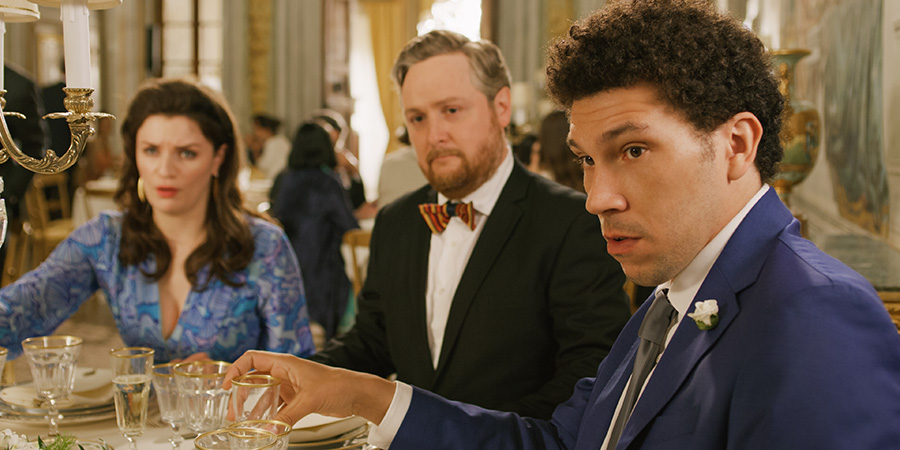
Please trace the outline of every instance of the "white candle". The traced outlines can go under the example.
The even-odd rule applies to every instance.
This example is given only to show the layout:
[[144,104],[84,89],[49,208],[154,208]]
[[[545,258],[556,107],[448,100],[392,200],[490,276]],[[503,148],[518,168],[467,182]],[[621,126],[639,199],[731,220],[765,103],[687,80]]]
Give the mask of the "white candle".
[[90,36],[88,0],[63,0],[61,7],[61,19],[63,23],[65,66],[66,72],[66,86],[70,88],[91,88]]

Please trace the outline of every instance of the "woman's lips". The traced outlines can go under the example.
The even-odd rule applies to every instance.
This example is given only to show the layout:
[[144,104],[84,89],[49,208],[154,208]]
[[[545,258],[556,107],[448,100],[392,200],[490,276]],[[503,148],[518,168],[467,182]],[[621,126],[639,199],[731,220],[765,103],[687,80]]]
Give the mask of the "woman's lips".
[[159,197],[164,198],[170,198],[176,195],[178,191],[178,189],[170,187],[158,187],[157,190]]

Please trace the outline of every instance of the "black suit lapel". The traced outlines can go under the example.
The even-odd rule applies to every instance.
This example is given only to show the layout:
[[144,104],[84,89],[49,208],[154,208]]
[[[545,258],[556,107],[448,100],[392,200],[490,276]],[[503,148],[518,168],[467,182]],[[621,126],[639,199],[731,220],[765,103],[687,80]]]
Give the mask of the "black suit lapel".
[[[411,241],[411,250],[407,253],[409,258],[406,263],[395,267],[404,267],[408,272],[408,293],[399,297],[408,300],[405,310],[409,313],[411,320],[409,326],[414,329],[413,338],[408,344],[412,349],[413,354],[409,360],[415,362],[417,372],[423,375],[419,379],[418,386],[428,390],[432,390],[435,371],[430,348],[428,344],[428,329],[426,309],[426,301],[430,242],[432,233],[421,216],[416,205],[413,205],[412,217],[408,219],[410,233],[406,235]],[[435,202],[438,194],[432,189],[428,189],[426,194],[419,203]],[[407,278],[402,276],[398,274],[398,278]]]
[[456,291],[450,310],[444,336],[441,353],[435,376],[439,377],[455,345],[459,332],[476,294],[493,264],[504,247],[524,212],[522,204],[530,181],[523,167],[515,163],[513,170],[497,201],[473,250]]

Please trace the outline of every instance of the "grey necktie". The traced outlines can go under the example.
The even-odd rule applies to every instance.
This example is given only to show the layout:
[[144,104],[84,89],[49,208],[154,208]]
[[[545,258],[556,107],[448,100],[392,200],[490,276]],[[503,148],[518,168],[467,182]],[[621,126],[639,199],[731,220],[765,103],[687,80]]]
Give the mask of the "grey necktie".
[[658,357],[662,351],[668,329],[675,311],[667,297],[667,290],[658,290],[655,298],[648,310],[641,324],[638,334],[641,339],[634,365],[631,379],[620,409],[615,419],[607,449],[614,449],[628,420],[647,377],[655,365]]

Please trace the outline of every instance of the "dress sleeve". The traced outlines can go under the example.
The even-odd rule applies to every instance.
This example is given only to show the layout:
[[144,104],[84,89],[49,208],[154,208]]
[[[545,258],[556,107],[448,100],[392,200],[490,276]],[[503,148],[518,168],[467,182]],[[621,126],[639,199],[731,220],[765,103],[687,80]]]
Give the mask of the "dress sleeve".
[[257,279],[260,295],[259,301],[264,329],[264,335],[261,340],[264,349],[269,351],[293,354],[302,357],[308,357],[314,353],[314,347],[309,327],[309,321],[302,278],[295,254],[284,232],[273,227],[271,232],[256,233],[257,248],[256,252],[260,267]]
[[14,358],[21,353],[21,340],[29,337],[49,334],[76,311],[80,305],[99,288],[95,266],[105,260],[112,248],[108,216],[100,216],[79,227],[60,243],[38,267],[22,276],[13,283],[0,290],[0,344],[10,350],[10,358]]

